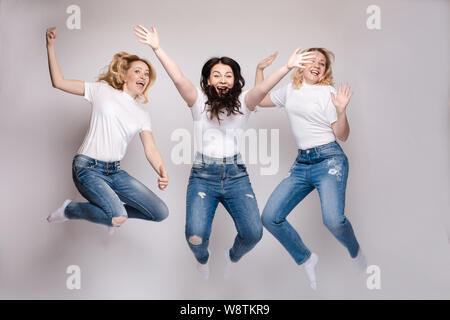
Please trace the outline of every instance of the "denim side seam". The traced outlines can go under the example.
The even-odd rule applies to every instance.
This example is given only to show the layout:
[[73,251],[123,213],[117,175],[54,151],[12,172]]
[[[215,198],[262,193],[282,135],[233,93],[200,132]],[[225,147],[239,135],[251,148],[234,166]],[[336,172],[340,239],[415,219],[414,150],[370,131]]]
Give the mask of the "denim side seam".
[[[292,233],[291,235],[289,228],[284,228],[286,227],[282,224],[280,224],[280,225],[286,233],[290,236],[293,241],[297,240],[296,237],[292,237]],[[295,195],[295,193],[291,193],[290,197],[289,198],[287,202],[286,200],[286,203],[290,203],[289,202]],[[280,220],[278,214],[276,217],[278,222]],[[290,214],[294,209],[293,209],[288,213]],[[298,243],[297,241],[297,245],[302,246]]]

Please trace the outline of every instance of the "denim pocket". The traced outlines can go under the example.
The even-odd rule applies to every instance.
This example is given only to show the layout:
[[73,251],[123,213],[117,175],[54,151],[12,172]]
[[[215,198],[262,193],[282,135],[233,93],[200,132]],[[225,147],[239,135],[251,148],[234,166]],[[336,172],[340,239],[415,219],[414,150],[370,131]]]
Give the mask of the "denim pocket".
[[321,158],[328,158],[338,156],[344,156],[345,158],[345,154],[341,148],[337,145],[329,145],[331,146],[321,149],[319,153]]
[[244,164],[235,164],[238,171],[241,172],[246,172],[247,170],[246,165]]
[[192,167],[192,170],[197,171],[201,171],[207,168],[205,167],[208,166],[204,163],[194,163]]
[[94,167],[94,164],[89,161],[89,160],[82,158],[75,158],[72,165],[75,171],[79,169],[90,169]]

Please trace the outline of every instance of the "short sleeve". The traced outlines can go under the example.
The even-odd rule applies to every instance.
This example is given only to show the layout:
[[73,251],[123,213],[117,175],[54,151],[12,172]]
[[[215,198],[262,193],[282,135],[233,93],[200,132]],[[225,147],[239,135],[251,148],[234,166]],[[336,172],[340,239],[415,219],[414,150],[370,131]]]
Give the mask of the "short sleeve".
[[278,107],[285,107],[286,103],[286,98],[288,85],[286,85],[281,88],[271,92],[270,95],[270,97],[273,103]]
[[327,96],[325,98],[326,103],[325,104],[325,115],[330,124],[331,124],[337,121],[337,114],[336,109],[331,99],[331,91],[335,96],[337,92],[334,87],[329,86],[329,90],[325,91],[327,92]]
[[192,114],[193,118],[194,121],[199,119],[199,118],[201,114],[204,110],[206,101],[206,97],[202,90],[201,89],[197,87],[197,98],[196,100],[190,109],[191,109]]
[[145,114],[140,132],[145,131],[152,131],[151,120],[150,113],[147,111]]
[[256,110],[256,107],[254,110],[250,110],[247,106],[245,102],[245,98],[249,90],[247,90],[242,92],[239,98],[239,100],[241,104],[242,109],[245,110],[245,113],[250,113]]
[[92,103],[94,101],[95,97],[98,93],[102,84],[99,82],[85,82],[85,87],[84,98],[90,102]]

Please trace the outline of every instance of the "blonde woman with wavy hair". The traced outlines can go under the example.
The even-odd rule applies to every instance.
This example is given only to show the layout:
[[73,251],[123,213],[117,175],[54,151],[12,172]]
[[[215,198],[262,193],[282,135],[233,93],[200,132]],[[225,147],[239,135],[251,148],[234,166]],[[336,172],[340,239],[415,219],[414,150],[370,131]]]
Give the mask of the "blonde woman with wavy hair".
[[148,61],[137,56],[123,52],[115,54],[105,73],[101,74],[96,82],[86,82],[78,80],[69,80],[64,78],[57,61],[54,48],[57,32],[57,28],[48,28],[46,34],[46,41],[50,74],[53,87],[69,93],[82,96],[92,104],[90,126],[83,142],[72,162],[72,174],[75,185],[81,194],[89,202],[77,202],[65,200],[62,206],[48,216],[47,220],[52,223],[76,219],[81,219],[108,226],[111,234],[129,218],[135,218],[158,222],[164,220],[168,215],[168,209],[165,203],[152,191],[121,168],[120,163],[125,154],[128,144],[138,132],[144,147],[145,156],[158,175],[158,188],[164,190],[168,184],[168,178],[161,155],[153,140],[151,121],[148,107],[144,104],[148,103],[147,92],[156,79],[155,69]]
[[[332,63],[334,56],[332,52],[323,48],[311,48],[303,51],[315,53],[311,63],[296,70],[292,77],[292,82],[268,94],[260,104],[261,107],[282,107],[287,113],[298,148],[298,154],[288,174],[275,189],[269,198],[262,214],[262,221],[265,228],[274,235],[289,253],[298,265],[304,264],[311,287],[315,290],[317,286],[315,268],[318,261],[318,255],[310,251],[303,242],[298,233],[286,219],[289,213],[313,190],[317,189],[320,199],[323,223],[340,243],[348,250],[357,271],[365,271],[366,261],[349,220],[344,215],[346,185],[349,167],[347,157],[336,140],[346,141],[350,131],[346,113],[346,109],[352,95],[348,84],[340,85],[337,91],[333,88]],[[264,80],[263,70],[277,58],[275,54],[258,63],[256,74],[256,84]]]

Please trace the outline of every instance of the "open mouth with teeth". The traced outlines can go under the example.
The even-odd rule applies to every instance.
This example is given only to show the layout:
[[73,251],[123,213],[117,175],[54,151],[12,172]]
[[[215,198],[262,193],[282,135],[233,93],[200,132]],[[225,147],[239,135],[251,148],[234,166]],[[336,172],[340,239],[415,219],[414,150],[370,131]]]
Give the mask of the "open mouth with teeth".
[[145,83],[141,81],[137,81],[139,82],[136,82],[137,87],[141,90],[143,90],[145,87]]
[[218,86],[216,87],[218,92],[218,93],[222,95],[227,93],[229,90],[229,88],[225,86]]
[[315,70],[311,70],[311,74],[316,77],[319,76],[320,72],[319,74],[319,71]]

